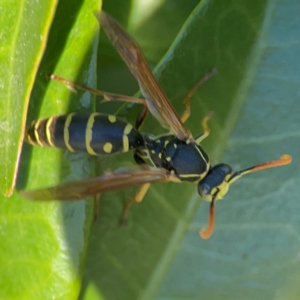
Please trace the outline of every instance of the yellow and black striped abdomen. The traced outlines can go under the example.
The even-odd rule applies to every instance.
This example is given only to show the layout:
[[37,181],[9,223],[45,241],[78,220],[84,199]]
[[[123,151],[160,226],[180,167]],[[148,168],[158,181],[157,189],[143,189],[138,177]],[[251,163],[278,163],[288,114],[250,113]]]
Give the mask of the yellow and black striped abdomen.
[[41,119],[33,122],[27,132],[27,139],[29,143],[42,146],[55,147],[68,150],[73,152],[76,151],[86,152],[92,155],[109,154],[120,152],[126,152],[131,149],[140,147],[144,145],[144,140],[141,134],[130,124],[120,119],[113,115],[108,115],[96,113],[90,114],[71,113],[67,115],[54,116],[49,118]]

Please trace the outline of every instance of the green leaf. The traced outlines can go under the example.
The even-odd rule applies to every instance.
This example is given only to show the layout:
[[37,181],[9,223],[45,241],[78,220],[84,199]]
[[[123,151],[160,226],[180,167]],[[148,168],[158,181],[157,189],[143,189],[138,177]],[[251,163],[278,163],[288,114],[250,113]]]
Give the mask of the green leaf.
[[46,44],[49,27],[52,20],[56,4],[56,1],[44,1],[39,5],[35,5],[36,1],[29,1],[2,1],[1,6],[1,16],[0,20],[1,32],[0,72],[1,84],[0,96],[1,126],[2,147],[0,149],[1,160],[0,165],[2,172],[0,183],[1,187],[1,192],[9,196],[12,194],[15,184],[17,170],[23,138],[22,134],[25,123],[26,113],[31,90],[33,85],[37,70],[39,64]]
[[[298,1],[266,1],[260,9],[256,6],[257,2],[249,1],[252,5],[246,9],[240,1],[226,1],[227,10],[223,6],[223,13],[216,13],[216,22],[222,25],[218,28],[224,32],[224,37],[218,36],[218,40],[231,39],[232,46],[219,51],[231,52],[236,42],[240,45],[251,38],[246,33],[239,39],[233,39],[232,34],[242,26],[235,24],[235,30],[231,30],[225,24],[234,24],[237,19],[243,20],[248,27],[257,33],[248,61],[248,65],[241,86],[250,84],[251,88],[246,92],[242,88],[235,97],[246,97],[246,102],[240,114],[240,118],[229,140],[227,149],[222,161],[229,163],[237,170],[261,162],[279,158],[280,154],[287,153],[293,156],[293,163],[285,167],[265,171],[245,177],[233,185],[225,200],[216,204],[216,228],[214,236],[208,241],[197,239],[197,232],[207,221],[207,205],[203,205],[197,214],[170,269],[165,278],[156,299],[259,299],[294,300],[299,299],[300,292],[299,283],[300,276],[299,249],[299,233],[300,219],[298,210],[299,180],[299,116],[300,112],[299,97],[300,65],[298,61],[300,50],[298,39],[300,27],[300,5]],[[254,22],[253,12],[262,18],[261,24]],[[232,65],[240,66],[232,54]],[[223,76],[230,76],[229,72]]]
[[[20,126],[24,124],[21,109],[25,110],[34,77],[36,76],[35,84],[31,94],[28,117],[28,123],[36,119],[70,111],[75,109],[86,110],[95,102],[87,92],[72,96],[63,84],[49,81],[45,74],[54,72],[59,75],[91,85],[95,84],[98,24],[93,13],[101,8],[99,0],[78,0],[72,2],[71,7],[69,1],[59,1],[49,35],[46,50],[44,47],[56,2],[31,3],[27,1],[16,3],[10,9],[13,14],[13,19],[8,11],[7,18],[0,20],[6,23],[4,35],[13,34],[12,52],[17,56],[13,61],[11,73],[0,77],[13,82],[14,101],[17,99],[21,101],[20,105],[10,101],[8,117],[12,115],[14,120],[20,122],[18,130],[18,140],[22,141]],[[32,203],[23,199],[15,192],[11,198],[1,198],[0,238],[0,299],[76,299],[80,290],[83,261],[92,218],[92,210],[91,203],[77,203],[66,206],[59,203]],[[63,179],[69,180],[91,176],[91,169],[87,155],[67,154],[55,149],[45,149],[24,145],[18,175],[17,189],[40,187],[58,183]],[[10,143],[17,143],[17,136],[1,137]],[[37,66],[43,53],[43,58],[37,73]],[[16,95],[18,83],[21,93]],[[4,162],[9,159],[2,157]],[[10,171],[14,170],[13,163]]]

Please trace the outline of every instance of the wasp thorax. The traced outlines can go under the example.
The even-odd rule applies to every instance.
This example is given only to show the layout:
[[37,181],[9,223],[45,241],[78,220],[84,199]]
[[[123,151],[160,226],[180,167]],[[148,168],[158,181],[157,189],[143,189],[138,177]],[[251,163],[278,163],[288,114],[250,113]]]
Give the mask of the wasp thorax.
[[175,138],[169,142],[165,148],[163,155],[163,167],[175,173],[181,181],[197,182],[206,176],[210,166],[209,158],[203,149],[198,145],[191,143],[187,144]]
[[228,191],[229,187],[229,181],[232,175],[232,169],[229,165],[225,164],[219,164],[210,169],[204,179],[199,182],[198,187],[198,192],[201,197],[206,201],[218,200],[223,198]]

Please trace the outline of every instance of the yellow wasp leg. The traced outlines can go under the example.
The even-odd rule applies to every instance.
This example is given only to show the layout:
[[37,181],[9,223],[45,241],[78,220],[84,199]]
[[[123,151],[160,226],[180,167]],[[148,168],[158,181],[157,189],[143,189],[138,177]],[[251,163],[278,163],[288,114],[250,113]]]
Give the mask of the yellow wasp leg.
[[126,205],[123,210],[121,218],[121,225],[126,225],[128,218],[129,208],[130,208],[132,204],[141,202],[145,196],[150,186],[150,183],[146,183],[142,185],[139,190],[135,195],[135,196],[130,199],[126,204]]
[[199,87],[203,85],[203,84],[217,73],[216,69],[215,68],[213,69],[199,80],[196,84],[189,92],[185,98],[184,101],[185,106],[185,110],[181,116],[181,120],[184,124],[190,115],[190,100],[191,98]]
[[203,133],[201,134],[195,138],[196,143],[198,144],[202,141],[207,137],[209,136],[210,132],[209,125],[208,127],[208,122],[213,115],[214,114],[213,112],[209,112],[203,119],[201,124],[202,124]]
[[[127,224],[129,209],[130,208],[132,204],[141,202],[145,196],[147,192],[150,187],[150,183],[146,183],[142,185],[139,190],[135,195],[135,196],[130,199],[126,204],[126,205],[123,210],[121,218],[121,225],[125,225]],[[170,174],[167,176],[169,177],[164,180],[166,182],[181,182],[175,174]]]

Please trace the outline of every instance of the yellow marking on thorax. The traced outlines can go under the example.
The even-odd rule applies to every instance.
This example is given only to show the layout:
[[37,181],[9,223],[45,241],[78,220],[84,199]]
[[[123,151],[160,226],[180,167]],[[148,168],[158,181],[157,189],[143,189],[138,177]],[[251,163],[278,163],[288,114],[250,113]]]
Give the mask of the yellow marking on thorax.
[[[97,155],[97,153],[92,149],[91,145],[93,133],[93,130],[92,130],[95,119],[95,117],[99,115],[99,113],[92,113],[89,118],[87,123],[85,135],[85,143],[87,152],[92,155]],[[108,153],[110,153],[109,151]]]
[[131,124],[126,124],[126,125],[123,132],[123,151],[121,152],[125,152],[129,151],[129,142],[128,135],[131,131],[133,127]]
[[201,157],[206,164],[206,172],[205,172],[201,174],[200,175],[201,180],[203,177],[204,179],[204,177],[207,173],[210,167],[210,163],[209,160],[206,160],[203,155],[199,148],[195,145],[196,148]]
[[46,133],[46,138],[48,142],[51,147],[55,147],[55,145],[54,145],[52,140],[50,128],[54,119],[55,118],[57,117],[53,116],[49,118],[46,122],[45,131],[46,129],[45,135]]
[[113,146],[111,143],[108,142],[104,144],[103,149],[105,153],[110,154],[112,150]]
[[170,175],[172,175],[168,178],[168,182],[169,181],[180,183],[181,181],[177,176],[174,171],[175,170],[171,170]]
[[74,150],[71,146],[69,142],[69,127],[72,120],[72,118],[75,114],[76,113],[72,113],[68,115],[65,122],[64,127],[64,135],[63,133],[64,140],[66,147],[69,151],[74,152]]
[[179,176],[183,178],[185,178],[198,177],[199,179],[200,175],[201,174],[180,174]]

